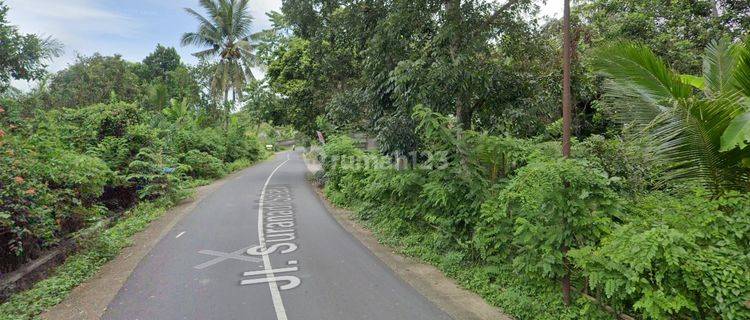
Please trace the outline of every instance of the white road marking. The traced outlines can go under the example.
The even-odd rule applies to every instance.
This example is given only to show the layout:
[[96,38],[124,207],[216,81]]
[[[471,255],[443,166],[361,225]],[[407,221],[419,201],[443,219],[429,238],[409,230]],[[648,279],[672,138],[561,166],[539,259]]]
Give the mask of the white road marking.
[[264,184],[260,194],[258,212],[258,230],[259,244],[264,253],[262,256],[264,268],[264,272],[267,278],[275,280],[268,282],[275,310],[277,316],[277,320],[287,320],[287,316],[274,274],[268,254],[266,252],[266,241],[264,233],[264,219],[263,215],[264,199],[267,187],[275,173],[285,164],[290,160],[290,155],[287,153],[287,159],[275,168],[268,177]]
[[179,238],[180,237],[186,233],[185,231],[184,231],[180,233],[174,238]]
[[228,253],[210,250],[204,250],[198,251],[198,253],[212,256],[216,256],[217,258],[211,260],[203,263],[193,267],[199,270],[207,268],[227,260],[237,260],[253,262],[260,262],[261,259],[243,255],[243,253],[250,247],[247,247]]
[[[240,253],[227,253],[218,251],[210,250],[202,250],[197,252],[206,255],[214,256],[219,257],[225,259],[219,259],[212,260],[208,262],[194,267],[196,269],[202,269],[215,264],[222,261],[227,260],[236,260],[252,262],[259,262],[262,260],[260,259],[244,255]],[[220,260],[219,261],[215,263],[216,260]]]

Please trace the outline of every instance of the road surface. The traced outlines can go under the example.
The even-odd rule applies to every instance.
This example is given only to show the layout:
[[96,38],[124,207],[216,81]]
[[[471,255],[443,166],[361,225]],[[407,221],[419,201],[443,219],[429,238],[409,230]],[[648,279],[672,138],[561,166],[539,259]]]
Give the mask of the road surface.
[[108,307],[103,319],[129,320],[236,319],[278,320],[315,319],[331,320],[376,319],[442,320],[451,318],[398,277],[337,223],[329,214],[305,179],[306,167],[298,152],[286,152],[244,171],[201,202],[170,231],[139,264]]

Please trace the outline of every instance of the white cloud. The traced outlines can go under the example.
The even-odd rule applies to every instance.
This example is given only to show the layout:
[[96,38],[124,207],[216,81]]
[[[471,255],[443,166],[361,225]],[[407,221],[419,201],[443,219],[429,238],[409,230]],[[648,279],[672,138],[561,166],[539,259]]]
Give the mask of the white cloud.
[[62,57],[53,60],[49,67],[50,71],[57,71],[68,65],[79,52],[89,54],[95,52],[101,45],[102,39],[112,38],[129,39],[136,39],[140,31],[140,25],[137,20],[115,12],[105,10],[98,7],[93,0],[32,0],[9,0],[5,2],[11,9],[8,14],[8,20],[15,25],[24,33],[34,33],[43,36],[50,36],[61,42],[64,46],[64,53]]
[[52,35],[69,46],[75,47],[79,45],[84,45],[91,40],[91,36],[111,36],[127,38],[135,38],[139,31],[139,24],[137,20],[118,13],[98,8],[95,1],[89,0],[68,0],[64,1],[56,0],[10,0],[6,2],[11,8],[8,15],[9,20],[14,24],[18,25],[21,31],[46,35]]
[[[37,34],[43,36],[51,36],[64,44],[64,53],[62,57],[53,60],[48,68],[53,72],[62,69],[75,58],[76,52],[89,50],[94,43],[91,38],[98,37],[115,37],[132,38],[137,35],[138,23],[134,19],[109,11],[98,8],[93,1],[85,0],[68,0],[64,1],[56,0],[9,0],[4,3],[9,6],[8,19],[10,23],[17,26],[21,32]],[[14,81],[13,85],[22,89],[26,89],[33,85],[23,81]]]

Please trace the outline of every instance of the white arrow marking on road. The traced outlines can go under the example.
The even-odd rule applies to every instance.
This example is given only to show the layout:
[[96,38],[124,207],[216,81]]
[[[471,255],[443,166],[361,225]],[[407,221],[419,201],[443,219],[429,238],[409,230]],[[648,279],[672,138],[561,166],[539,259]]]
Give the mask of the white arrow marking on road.
[[186,233],[185,231],[184,231],[180,233],[174,238],[179,238],[180,237]]
[[[259,244],[262,250],[263,254],[262,256],[265,274],[270,279],[275,279],[269,256],[266,252],[266,240],[264,234],[264,219],[263,215],[264,199],[267,187],[273,176],[280,168],[290,160],[290,155],[287,153],[287,159],[276,167],[270,174],[265,182],[260,194],[258,212],[258,230]],[[276,280],[268,282],[275,310],[277,316],[277,320],[287,320],[287,317]]]

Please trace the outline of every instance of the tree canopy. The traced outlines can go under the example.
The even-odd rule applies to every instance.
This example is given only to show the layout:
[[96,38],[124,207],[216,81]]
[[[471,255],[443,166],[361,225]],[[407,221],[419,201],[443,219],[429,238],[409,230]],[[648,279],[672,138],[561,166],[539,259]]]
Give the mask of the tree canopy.
[[0,94],[9,88],[11,79],[22,80],[38,80],[46,74],[47,63],[50,59],[59,55],[62,51],[62,45],[58,42],[51,38],[42,38],[34,34],[21,34],[16,27],[9,24],[7,20],[8,6],[4,4],[4,1],[0,1],[0,45],[0,79]]

